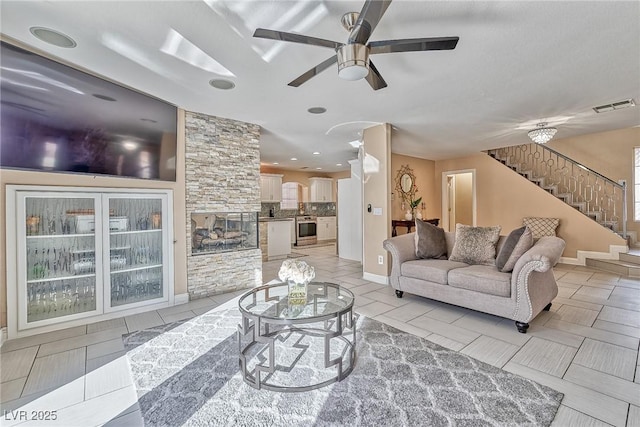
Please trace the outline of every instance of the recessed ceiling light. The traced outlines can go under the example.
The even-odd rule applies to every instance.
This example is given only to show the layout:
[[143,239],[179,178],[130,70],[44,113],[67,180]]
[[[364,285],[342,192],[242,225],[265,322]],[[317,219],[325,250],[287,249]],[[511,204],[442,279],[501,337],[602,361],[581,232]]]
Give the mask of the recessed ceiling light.
[[336,166],[342,166],[342,163],[337,163]]
[[273,162],[274,165],[278,165],[280,163],[278,162]]
[[294,157],[293,157],[289,160],[293,161],[297,161],[298,159]]
[[59,47],[66,48],[73,48],[77,46],[77,43],[73,39],[66,35],[57,31],[50,29],[42,27],[31,27],[29,30],[35,37],[45,42]]
[[106,95],[98,94],[92,94],[93,97],[106,101],[115,102],[116,100],[116,99]]
[[320,170],[323,168],[320,167],[316,167],[316,170]]
[[322,114],[326,112],[327,111],[326,108],[322,107],[312,107],[307,110],[307,111],[312,114]]
[[229,90],[234,88],[235,87],[235,83],[229,80],[223,79],[213,79],[209,81],[209,83],[212,87],[223,90]]
[[123,141],[122,144],[125,149],[131,151],[136,149],[137,147],[138,149],[138,145],[136,142],[130,141]]
[[316,151],[311,154],[315,155],[320,155],[320,152]]

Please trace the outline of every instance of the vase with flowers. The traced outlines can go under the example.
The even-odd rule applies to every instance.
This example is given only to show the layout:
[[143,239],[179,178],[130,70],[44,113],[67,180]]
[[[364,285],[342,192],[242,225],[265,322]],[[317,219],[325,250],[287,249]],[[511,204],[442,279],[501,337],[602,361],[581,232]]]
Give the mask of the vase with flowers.
[[279,271],[278,276],[282,282],[288,283],[288,300],[289,308],[292,314],[301,312],[307,302],[307,286],[315,277],[315,271],[314,267],[310,266],[304,261],[290,260],[284,260]]

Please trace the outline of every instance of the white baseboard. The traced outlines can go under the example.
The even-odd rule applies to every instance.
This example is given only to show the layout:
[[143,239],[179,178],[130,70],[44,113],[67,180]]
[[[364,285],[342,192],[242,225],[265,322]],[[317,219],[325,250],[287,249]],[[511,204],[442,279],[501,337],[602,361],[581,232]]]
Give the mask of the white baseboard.
[[189,302],[189,294],[187,293],[183,293],[185,294],[176,294],[174,297],[174,305],[184,304]]
[[628,251],[628,247],[624,245],[610,245],[610,252],[583,251],[579,250],[577,252],[577,258],[561,257],[559,261],[561,263],[585,266],[586,264],[586,258],[596,259],[613,260],[619,260],[619,253],[625,253]]
[[363,279],[377,283],[385,285],[389,285],[389,277],[387,276],[383,276],[365,272],[363,272]]
[[4,327],[0,330],[0,347],[2,346],[5,341],[7,341],[8,337],[7,329],[8,328]]

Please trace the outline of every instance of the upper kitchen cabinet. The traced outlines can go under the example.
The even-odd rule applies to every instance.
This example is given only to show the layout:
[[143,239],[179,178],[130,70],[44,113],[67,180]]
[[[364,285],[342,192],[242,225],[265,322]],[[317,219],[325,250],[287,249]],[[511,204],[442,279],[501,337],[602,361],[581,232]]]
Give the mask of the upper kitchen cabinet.
[[317,178],[309,178],[310,186],[310,202],[334,202],[333,179],[329,178]]
[[282,179],[283,175],[271,174],[260,174],[261,200],[263,202],[282,202]]

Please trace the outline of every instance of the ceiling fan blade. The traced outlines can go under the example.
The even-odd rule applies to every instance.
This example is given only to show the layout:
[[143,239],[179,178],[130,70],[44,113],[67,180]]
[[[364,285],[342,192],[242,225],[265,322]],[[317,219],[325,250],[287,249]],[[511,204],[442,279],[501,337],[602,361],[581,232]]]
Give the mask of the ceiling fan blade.
[[366,43],[381,19],[392,0],[366,0],[366,1],[352,30],[349,37],[349,43],[367,44]]
[[450,50],[455,48],[460,37],[437,37],[435,38],[426,38],[404,39],[392,40],[376,41],[369,43],[370,54],[392,53],[399,52],[421,51],[438,50]]
[[387,87],[387,84],[377,69],[371,61],[369,63],[369,74],[365,78],[370,85],[374,90],[378,90]]
[[254,33],[253,37],[283,41],[331,48],[338,49],[344,44],[332,41],[298,34],[258,28]]
[[287,85],[297,87],[309,80],[315,76],[328,68],[333,64],[337,63],[337,55],[335,55],[330,58],[317,65],[313,68],[304,73],[297,78],[292,81]]

